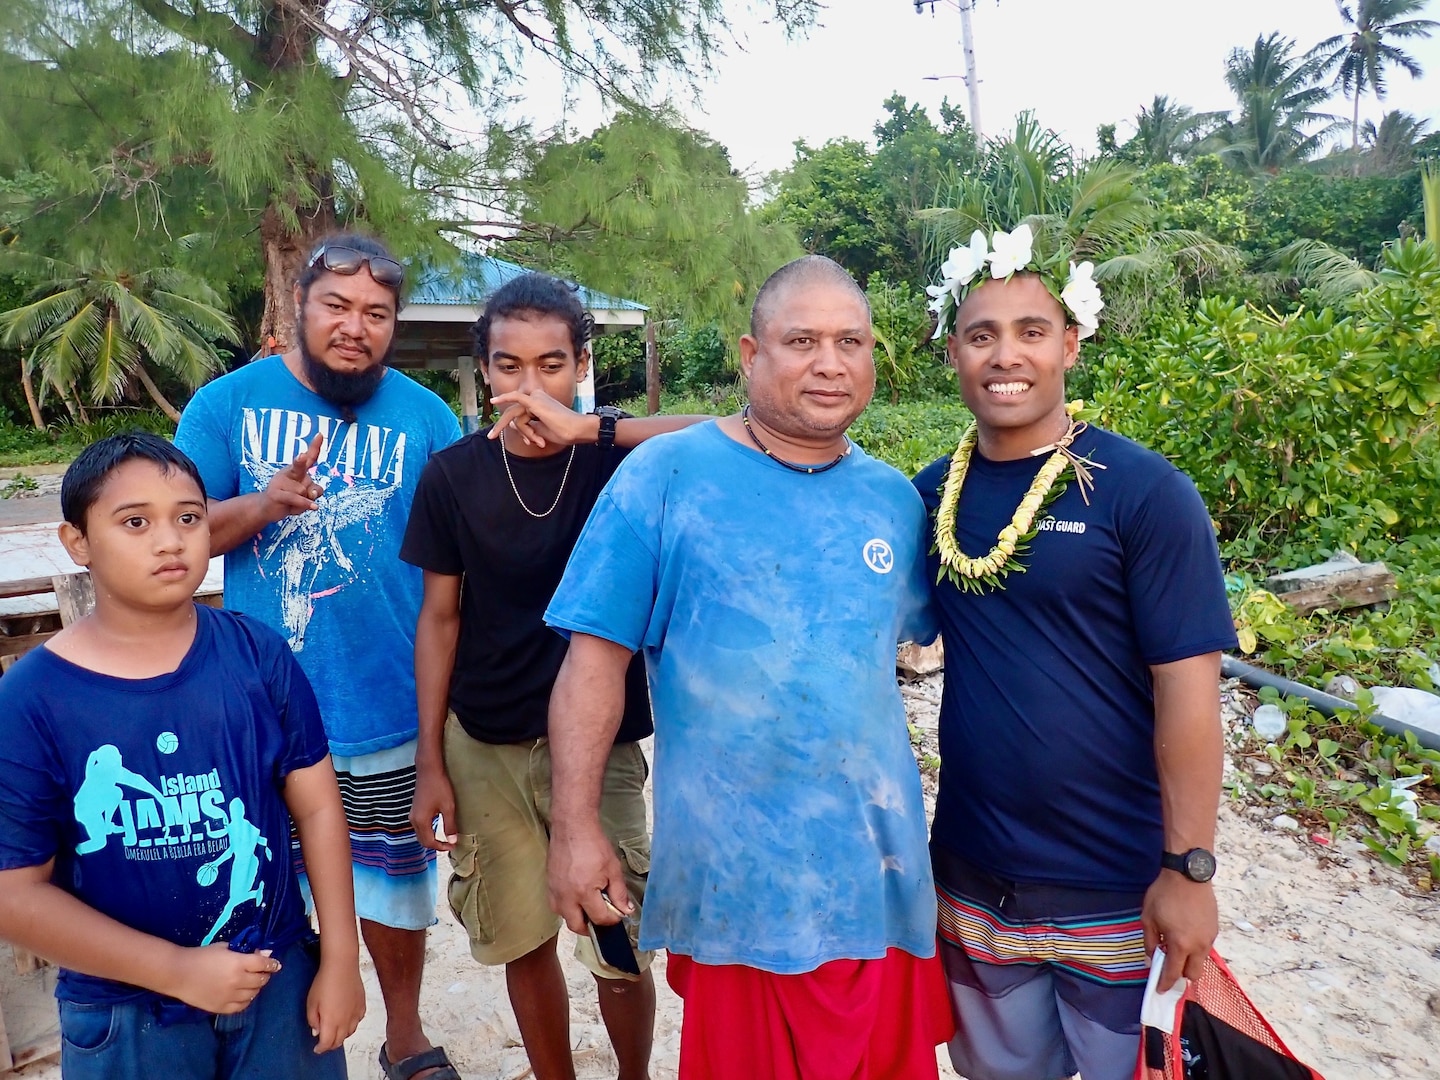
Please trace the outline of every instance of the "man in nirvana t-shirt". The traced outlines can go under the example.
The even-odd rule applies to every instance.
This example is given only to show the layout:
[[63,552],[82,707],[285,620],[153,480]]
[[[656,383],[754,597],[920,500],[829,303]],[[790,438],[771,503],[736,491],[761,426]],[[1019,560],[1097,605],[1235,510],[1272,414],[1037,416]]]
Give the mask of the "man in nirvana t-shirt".
[[936,549],[929,568],[947,656],[940,725],[942,768],[931,846],[939,903],[939,930],[958,1025],[950,1056],[969,1080],[1053,1080],[1080,1072],[1086,1080],[1126,1080],[1134,1074],[1149,953],[1158,943],[1166,953],[1162,990],[1182,975],[1197,977],[1217,931],[1213,847],[1222,753],[1218,694],[1219,652],[1236,644],[1212,524],[1192,482],[1163,458],[1119,436],[1083,424],[1067,410],[1064,380],[1103,305],[1085,263],[1077,268],[1056,251],[1036,253],[1024,226],[990,244],[982,232],[947,261],[935,304],[964,400],[976,421],[955,452],[924,469],[914,480],[931,513]]
[[[497,423],[434,455],[421,476],[400,557],[424,570],[424,596],[416,633],[415,668],[420,729],[412,822],[423,844],[450,852],[454,875],[449,886],[450,906],[469,934],[472,953],[482,964],[505,965],[508,990],[525,1047],[537,1078],[571,1076],[567,992],[555,947],[560,923],[547,904],[545,872],[551,806],[547,714],[551,689],[567,650],[565,639],[544,625],[543,615],[593,505],[630,445],[703,418],[678,417],[630,418],[605,408],[587,417],[567,407],[589,360],[590,320],[571,287],[546,275],[528,273],[493,293],[472,331],[476,359],[502,413]],[[642,789],[649,771],[638,741],[653,731],[643,662],[636,660],[626,675],[624,720],[609,755],[602,813],[611,843],[627,867],[631,895],[643,896],[650,851]],[[601,1011],[615,1049],[621,1079],[648,1075],[655,991],[647,969],[634,984],[603,963],[584,937],[575,952],[596,977]]]

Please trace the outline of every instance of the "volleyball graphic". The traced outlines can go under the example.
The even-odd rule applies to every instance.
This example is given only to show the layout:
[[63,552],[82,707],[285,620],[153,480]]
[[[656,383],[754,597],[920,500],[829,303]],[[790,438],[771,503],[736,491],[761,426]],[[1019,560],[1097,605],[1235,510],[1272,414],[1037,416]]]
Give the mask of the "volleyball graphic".
[[167,731],[162,733],[157,737],[156,744],[157,748],[161,753],[168,754],[174,753],[178,748],[178,739],[174,732]]
[[197,882],[202,886],[207,887],[215,883],[218,877],[218,869],[214,862],[206,862],[198,868],[196,876]]

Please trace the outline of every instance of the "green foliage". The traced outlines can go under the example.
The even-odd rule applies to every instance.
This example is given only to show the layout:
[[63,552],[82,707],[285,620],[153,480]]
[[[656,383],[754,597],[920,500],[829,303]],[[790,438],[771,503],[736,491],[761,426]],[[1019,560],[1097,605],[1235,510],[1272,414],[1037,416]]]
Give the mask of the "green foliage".
[[1352,100],[1352,150],[1357,146],[1360,135],[1359,100],[1368,90],[1383,100],[1386,90],[1386,69],[1393,66],[1401,68],[1417,79],[1422,73],[1419,63],[1393,42],[1399,40],[1428,38],[1440,24],[1431,20],[1406,18],[1418,14],[1428,6],[1428,0],[1360,0],[1352,7],[1348,2],[1336,5],[1348,30],[1318,43],[1310,54],[1319,64],[1320,74],[1335,72],[1334,87]]
[[660,345],[662,371],[673,372],[677,389],[686,392],[704,393],[734,385],[739,370],[731,364],[726,343],[718,326],[711,323],[694,328],[686,327],[666,338]]
[[1158,164],[1147,166],[1136,176],[1136,186],[1157,208],[1157,228],[1193,230],[1232,244],[1245,245],[1252,231],[1249,210],[1253,189],[1251,181],[1225,166],[1214,154],[1199,156],[1184,164]]
[[1232,299],[1201,300],[1192,317],[1159,319],[1142,339],[1108,342],[1105,356],[1087,363],[1090,395],[1104,425],[1139,440],[1180,464],[1198,485],[1232,558],[1293,564],[1318,548],[1378,552],[1408,535],[1440,532],[1440,502],[1433,497],[1440,474],[1435,418],[1440,392],[1434,358],[1440,341],[1440,261],[1433,246],[1408,240],[1387,251],[1380,285],[1359,297],[1347,314],[1304,310],[1282,319],[1260,313]]
[[1440,250],[1440,162],[1432,159],[1425,162],[1421,172],[1421,182],[1423,194],[1424,233],[1428,242]]
[[[213,221],[208,231],[247,240],[266,271],[264,332],[287,332],[289,298],[284,284],[310,241],[339,222],[367,221],[405,255],[443,249],[445,237],[496,237],[521,222],[495,219],[529,153],[532,133],[522,125],[468,131],[451,116],[506,114],[525,78],[548,66],[553,77],[594,88],[608,104],[631,108],[669,76],[695,80],[708,70],[736,7],[718,0],[582,4],[571,0],[501,3],[312,4],[297,12],[287,0],[224,0],[200,5],[104,0],[8,0],[0,14],[0,50],[7,52],[4,86],[25,86],[21,123],[28,132],[54,132],[57,138],[21,140],[31,157],[17,166],[54,179],[53,193],[22,214],[35,236],[30,251],[62,255],[42,242],[81,222],[107,222],[106,241],[123,244],[118,222],[128,210],[133,233],[152,253],[157,235],[191,235],[187,205],[193,194]],[[802,31],[814,17],[815,0],[759,0],[787,30]],[[94,241],[93,249],[132,265],[148,262]]]
[[1249,212],[1249,230],[1243,247],[1254,254],[1268,256],[1299,238],[1318,239],[1371,266],[1377,260],[1382,245],[1398,238],[1401,224],[1415,211],[1418,202],[1417,175],[1414,171],[1398,177],[1375,176],[1357,177],[1327,176],[1297,169],[1257,184]]
[[127,431],[142,430],[169,437],[174,435],[175,424],[157,410],[122,407],[102,410],[88,423],[68,423],[55,425],[43,432],[13,424],[0,417],[0,468],[11,468],[31,465],[65,463],[72,459],[86,446],[102,437]]
[[37,282],[28,303],[0,314],[0,345],[30,350],[25,362],[47,384],[65,394],[83,381],[90,403],[114,403],[138,380],[163,409],[168,407],[146,371],[147,361],[194,389],[223,366],[215,342],[233,342],[237,335],[234,323],[219,306],[221,299],[208,286],[169,266],[133,270],[83,256],[76,263],[11,255],[11,268]]
[[[680,392],[667,388],[661,391],[660,414],[681,414],[721,416],[738,412],[745,403],[743,392],[738,384],[731,384],[706,392]],[[617,403],[621,408],[636,415],[647,415],[646,399],[643,394]]]
[[39,485],[33,478],[23,474],[17,474],[8,481],[0,484],[0,499],[9,499],[38,489]]
[[852,139],[835,139],[818,148],[811,148],[802,140],[796,143],[796,161],[774,180],[776,191],[771,211],[794,230],[806,252],[825,255],[844,265],[863,284],[874,273],[899,266],[906,258],[904,222],[889,204],[874,170],[873,156],[863,142]]
[[1398,110],[1391,110],[1384,114],[1378,127],[1373,121],[1367,120],[1360,126],[1360,145],[1364,152],[1358,157],[1359,173],[1369,175],[1396,176],[1410,171],[1416,164],[1417,150],[1429,121]]
[[1385,607],[1343,612],[1320,610],[1304,616],[1267,591],[1251,587],[1250,575],[1238,575],[1241,587],[1232,603],[1241,650],[1257,662],[1300,682],[1321,686],[1338,670],[1365,684],[1408,685],[1440,693],[1430,674],[1430,666],[1440,655],[1440,538],[1427,536],[1409,539],[1380,553],[1396,574],[1400,594]]
[[892,285],[880,274],[871,277],[866,293],[871,309],[873,327],[877,342],[875,357],[879,393],[888,397],[891,404],[898,403],[902,394],[916,387],[928,371],[944,363],[939,345],[929,340],[934,320],[927,311],[925,294],[904,282]]
[[1440,790],[1434,780],[1440,754],[1420,746],[1409,732],[1402,738],[1388,734],[1367,719],[1374,712],[1367,692],[1361,692],[1358,712],[1345,711],[1326,719],[1300,698],[1282,698],[1272,687],[1260,690],[1259,701],[1280,707],[1288,717],[1285,734],[1266,746],[1253,733],[1236,736],[1245,758],[1230,784],[1232,793],[1265,802],[1296,817],[1309,833],[1334,841],[1354,837],[1386,864],[1408,870],[1427,892],[1440,883],[1440,866],[1423,845],[1440,819]]
[[827,255],[844,265],[864,286],[877,272],[889,281],[923,285],[927,280],[924,230],[915,212],[932,204],[952,173],[970,170],[977,158],[975,139],[958,108],[942,102],[938,127],[923,109],[895,93],[883,103],[887,117],[875,125],[876,150],[855,139],[835,139],[816,149],[797,141],[795,160],[789,168],[770,177],[772,197],[765,211],[790,225],[807,252]]
[[941,456],[952,453],[972,418],[959,399],[920,399],[892,404],[873,402],[850,428],[849,434],[866,452],[887,462],[908,476],[912,476]]
[[[849,436],[868,453],[890,464],[909,477],[941,456],[952,453],[970,419],[969,413],[958,400],[921,398],[894,404],[873,401],[849,429]],[[744,402],[743,391],[733,383],[704,394],[664,392],[660,412],[668,414],[696,414],[725,415],[739,411]],[[645,413],[644,397],[639,397],[619,404],[639,416]]]
[[1324,63],[1315,57],[1294,57],[1294,41],[1273,33],[1259,36],[1250,49],[1234,48],[1225,61],[1225,79],[1240,107],[1238,119],[1225,121],[1209,142],[1230,165],[1250,173],[1274,173],[1310,159],[1338,121],[1320,110],[1330,92],[1320,85]]
[[1224,119],[1224,113],[1196,113],[1189,107],[1173,102],[1165,95],[1156,95],[1149,107],[1141,107],[1135,121],[1136,135],[1114,153],[1126,160],[1144,166],[1170,163],[1190,156],[1203,141],[1206,135]]
[[[656,335],[664,400],[676,396],[695,396],[703,398],[732,389],[739,375],[718,325],[709,323],[693,327],[684,325]],[[640,404],[639,411],[643,414],[646,386],[644,334],[637,330],[594,338],[591,345],[596,366],[597,398],[602,401],[617,401],[634,397]]]
[[1095,262],[1095,278],[1105,284],[1106,321],[1113,330],[1131,331],[1149,314],[1208,277],[1237,270],[1240,256],[1232,247],[1194,230],[1156,228],[1161,212],[1140,183],[1138,168],[1114,158],[1078,160],[1056,132],[1043,128],[1030,113],[1018,117],[1013,135],[988,142],[980,165],[969,173],[953,175],[938,204],[918,214],[927,227],[932,265],[950,248],[967,243],[974,230],[1012,229],[1023,221],[1033,226],[1039,250]]
[[683,125],[673,113],[625,113],[585,139],[550,144],[519,185],[520,212],[529,224],[513,241],[523,260],[564,270],[595,289],[643,299],[654,317],[718,323],[729,337],[738,337],[748,318],[748,302],[769,272],[802,252],[786,226],[765,219],[749,207],[749,186],[734,171],[723,147]]
[[[638,393],[643,395],[645,388],[645,340],[643,331],[637,328],[614,334],[599,335],[592,338],[590,345],[596,388],[597,402],[606,403]],[[670,381],[662,369],[662,382]]]

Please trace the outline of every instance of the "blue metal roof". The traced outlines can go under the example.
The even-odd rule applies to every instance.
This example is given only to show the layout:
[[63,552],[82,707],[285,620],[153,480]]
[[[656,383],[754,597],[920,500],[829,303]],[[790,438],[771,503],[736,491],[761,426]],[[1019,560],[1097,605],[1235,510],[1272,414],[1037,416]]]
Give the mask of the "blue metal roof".
[[[507,282],[530,271],[520,265],[498,258],[470,253],[461,253],[459,266],[449,269],[427,267],[422,269],[407,301],[412,304],[460,305],[478,306],[493,292]],[[649,311],[648,307],[632,300],[614,297],[578,284],[579,298],[587,310],[624,310]]]

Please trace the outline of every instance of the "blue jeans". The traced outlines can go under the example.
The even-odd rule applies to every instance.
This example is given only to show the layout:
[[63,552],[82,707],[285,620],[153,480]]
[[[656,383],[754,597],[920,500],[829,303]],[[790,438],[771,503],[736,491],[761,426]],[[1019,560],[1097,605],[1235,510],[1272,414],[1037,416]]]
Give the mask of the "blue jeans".
[[295,1080],[345,1080],[347,1074],[343,1047],[318,1056],[306,1016],[306,998],[318,967],[304,946],[296,943],[279,956],[283,969],[274,975],[248,1009],[236,1014],[217,1016],[192,1012],[194,1019],[162,1024],[154,999],[115,1005],[91,1005],[60,1001],[61,1065],[63,1080],[141,1080],[162,1076],[167,1080],[255,1080],[282,1077]]

